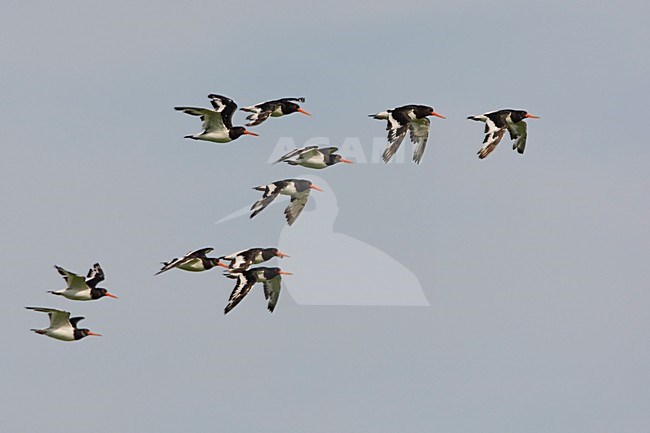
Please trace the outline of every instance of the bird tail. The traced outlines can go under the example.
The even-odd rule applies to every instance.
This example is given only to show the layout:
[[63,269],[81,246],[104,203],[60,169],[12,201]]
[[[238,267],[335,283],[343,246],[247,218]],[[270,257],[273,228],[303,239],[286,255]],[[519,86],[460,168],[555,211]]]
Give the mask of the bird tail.
[[40,335],[42,335],[46,333],[45,330],[37,329],[30,329],[30,331],[32,331]]
[[187,135],[182,138],[187,138],[197,140],[197,138],[195,136],[191,135]]
[[390,114],[386,111],[384,112],[382,112],[374,114],[371,114],[368,116],[378,120],[387,120],[389,115]]
[[47,291],[47,293],[48,293],[61,296],[62,294],[55,291]]

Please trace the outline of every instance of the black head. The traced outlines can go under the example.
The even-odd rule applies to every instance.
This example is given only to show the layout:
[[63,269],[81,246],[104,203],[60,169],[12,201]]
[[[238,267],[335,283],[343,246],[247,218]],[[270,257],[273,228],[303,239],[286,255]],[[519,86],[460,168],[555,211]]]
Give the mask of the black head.
[[290,272],[286,272],[277,267],[271,267],[269,268],[265,268],[264,271],[264,277],[268,280],[272,279],[280,275],[292,275]]
[[229,132],[229,136],[231,140],[234,140],[238,138],[243,135],[247,135],[258,136],[258,134],[251,132],[240,126],[238,126],[230,128]]
[[217,266],[225,268],[229,268],[228,266],[221,262],[219,258],[208,258],[208,262],[211,266],[209,267],[217,267]]
[[108,292],[107,289],[103,288],[95,288],[91,290],[91,298],[95,300],[95,299],[99,299],[106,296],[111,298],[118,299],[118,297]]
[[82,329],[75,329],[73,334],[75,340],[79,340],[85,337],[90,336],[103,336],[100,334],[94,333],[89,330],[89,329],[84,328]]
[[285,114],[290,114],[296,112],[301,108],[298,104],[291,102],[285,102],[282,106],[282,112]]
[[262,250],[262,257],[265,261],[269,260],[274,257],[277,256],[278,250],[277,248],[266,248]]
[[527,118],[539,118],[539,117],[528,113],[527,111],[521,110],[510,110],[509,109],[510,113],[511,120],[515,123],[519,122]]
[[433,116],[445,119],[445,117],[434,110],[433,107],[427,106],[423,106],[419,105],[415,107],[413,111],[416,116],[416,118],[420,119],[424,118],[428,116]]

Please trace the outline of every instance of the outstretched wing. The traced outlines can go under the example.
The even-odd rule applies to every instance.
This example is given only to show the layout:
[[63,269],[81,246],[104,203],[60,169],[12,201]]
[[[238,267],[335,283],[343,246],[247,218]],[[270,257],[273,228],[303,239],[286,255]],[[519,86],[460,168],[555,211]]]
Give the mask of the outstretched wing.
[[37,307],[24,307],[34,311],[48,313],[50,320],[50,328],[57,328],[69,325],[70,313],[66,311],[49,308]]
[[99,263],[95,263],[91,269],[90,269],[86,278],[85,284],[92,288],[95,288],[97,284],[104,280],[105,276],[103,271]]
[[69,289],[78,290],[83,290],[87,289],[86,280],[83,276],[75,274],[66,270],[59,266],[55,265],[55,267],[59,274],[63,277],[66,282]]
[[299,102],[304,103],[306,99],[304,98],[306,97],[299,97],[295,98],[293,97],[290,97],[286,98],[282,98],[277,101],[286,102]]
[[297,193],[291,196],[290,202],[284,212],[288,225],[292,225],[297,219],[301,213],[304,208],[306,204],[311,190],[307,188],[307,190]]
[[392,158],[399,148],[406,135],[410,120],[402,111],[392,111],[388,113],[387,124],[388,133],[387,138],[390,144],[382,154],[382,158],[386,163]]
[[244,250],[230,254],[231,255],[221,257],[220,259],[227,260],[231,262],[228,268],[235,270],[245,270],[251,266],[253,258],[257,253],[261,249],[257,248],[251,248],[253,249]]
[[274,183],[269,185],[253,188],[255,189],[264,191],[263,197],[251,206],[252,214],[251,212],[250,218],[252,218],[262,211],[266,207],[279,195],[282,188]]
[[310,146],[306,146],[301,148],[295,149],[289,152],[273,163],[275,164],[286,161],[296,156],[302,156],[306,153],[310,152],[314,152],[318,150],[318,146],[314,145]]
[[84,317],[75,317],[69,319],[70,324],[73,328],[77,329],[77,326],[78,322],[84,319]]
[[174,107],[176,111],[181,111],[188,115],[199,116],[202,121],[203,132],[222,130],[226,129],[225,121],[221,113],[210,109],[191,107]]
[[232,122],[232,114],[237,110],[237,105],[234,101],[227,97],[219,95],[214,94],[210,94],[208,97],[216,112],[220,114],[222,118],[224,125],[229,129],[233,127]]
[[492,153],[505,134],[506,128],[498,127],[492,119],[486,116],[485,117],[485,137],[483,141],[484,145],[477,153],[480,159],[483,159]]
[[[248,278],[244,273],[240,273],[237,277],[237,282],[235,287],[224,310],[224,314],[226,314],[234,308],[248,293],[253,286],[255,281],[252,277]],[[233,275],[228,277],[233,278]]]
[[192,252],[188,252],[185,256],[179,258],[175,258],[168,262],[162,262],[163,266],[155,275],[157,275],[179,266],[185,263],[189,260],[195,258],[203,258],[214,249],[210,247],[206,247]]
[[409,121],[410,139],[415,146],[413,157],[413,161],[419,164],[422,158],[428,140],[430,125],[429,119],[425,117],[420,119],[415,119],[410,122]]
[[525,148],[527,136],[527,126],[526,122],[522,120],[516,123],[512,122],[510,116],[507,119],[507,128],[509,132],[511,140],[515,140],[513,144],[513,150],[517,150],[519,154],[523,154]]
[[265,282],[264,283],[264,290],[265,298],[269,301],[267,306],[269,311],[273,312],[277,303],[279,296],[281,288],[281,276],[279,275]]

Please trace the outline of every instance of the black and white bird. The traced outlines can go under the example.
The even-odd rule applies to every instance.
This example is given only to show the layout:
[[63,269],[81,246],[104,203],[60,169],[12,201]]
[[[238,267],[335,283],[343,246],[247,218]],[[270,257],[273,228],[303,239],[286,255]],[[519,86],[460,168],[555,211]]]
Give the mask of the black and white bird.
[[420,105],[407,105],[371,115],[368,116],[380,120],[387,120],[388,141],[389,145],[382,154],[382,158],[386,163],[392,158],[399,148],[406,135],[410,130],[410,140],[415,146],[413,157],[413,161],[419,164],[424,153],[429,134],[430,122],[427,116],[434,116],[445,119],[444,116],[434,111],[433,107]]
[[299,148],[289,152],[273,163],[276,164],[281,162],[285,162],[291,165],[300,165],[308,168],[321,169],[331,166],[340,162],[347,163],[352,163],[352,161],[344,158],[340,155],[335,153],[338,149],[337,147],[327,147],[319,148],[316,145]]
[[246,119],[252,121],[246,124],[246,126],[255,126],[260,124],[270,117],[279,117],[296,112],[311,116],[311,114],[300,107],[296,102],[305,102],[305,97],[300,97],[298,98],[283,98],[264,102],[241,108],[240,110],[251,113]]
[[206,255],[213,251],[213,248],[207,247],[195,251],[189,252],[183,257],[173,259],[168,262],[162,262],[163,266],[155,275],[160,274],[174,268],[176,268],[192,272],[200,272],[208,270],[218,266],[225,268],[229,267],[221,262],[219,258],[210,258]]
[[224,314],[226,314],[236,306],[248,293],[256,283],[263,283],[265,297],[268,302],[268,311],[273,312],[278,300],[281,288],[281,275],[292,275],[291,273],[283,271],[279,268],[275,267],[258,267],[243,271],[224,274],[229,278],[237,280],[236,286],[230,296],[227,306],[225,307]]
[[67,288],[56,291],[48,291],[50,294],[59,295],[71,300],[86,301],[99,299],[106,296],[117,299],[116,295],[109,293],[107,289],[98,287],[97,284],[104,280],[105,276],[103,271],[99,263],[95,263],[88,273],[86,278],[66,270],[59,266],[54,267],[67,283]]
[[42,329],[31,329],[31,331],[41,335],[45,335],[52,338],[64,341],[74,341],[79,340],[87,336],[101,336],[101,334],[94,333],[85,328],[81,329],[77,328],[77,323],[85,318],[79,317],[70,318],[70,312],[55,309],[39,307],[24,307],[34,311],[48,313],[50,324],[48,328]]
[[253,189],[264,192],[263,197],[251,206],[252,214],[251,212],[250,219],[259,213],[281,194],[290,196],[291,200],[284,212],[288,225],[292,225],[296,220],[302,211],[308,199],[311,189],[322,191],[322,189],[314,185],[309,180],[295,179],[285,179],[268,184],[255,187]]
[[265,262],[275,257],[283,258],[290,256],[280,251],[276,248],[253,248],[233,253],[219,258],[219,260],[227,261],[231,262],[228,267],[231,270],[235,270],[239,271],[248,269],[252,265],[253,265]]
[[523,154],[525,149],[527,134],[527,125],[524,119],[529,118],[536,119],[540,117],[528,113],[522,110],[503,109],[501,110],[489,112],[481,115],[469,116],[468,119],[477,121],[481,121],[485,123],[485,131],[484,146],[477,152],[480,159],[483,159],[493,152],[507,130],[512,140],[515,140],[513,144],[513,150],[516,149],[519,154]]
[[187,114],[200,117],[203,123],[203,132],[185,136],[184,138],[190,138],[196,140],[202,140],[220,143],[226,143],[236,139],[243,135],[249,135],[258,136],[258,134],[248,131],[243,126],[232,126],[232,116],[237,108],[237,104],[229,98],[211,93],[208,97],[214,109],[190,107],[175,107],[175,110],[181,111]]

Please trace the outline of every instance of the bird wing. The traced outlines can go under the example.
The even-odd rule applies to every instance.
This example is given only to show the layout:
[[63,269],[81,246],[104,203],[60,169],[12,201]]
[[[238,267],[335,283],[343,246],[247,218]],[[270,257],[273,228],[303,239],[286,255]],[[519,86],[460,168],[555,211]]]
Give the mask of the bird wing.
[[262,198],[256,202],[251,206],[252,213],[249,218],[252,218],[262,211],[266,207],[280,194],[281,188],[274,184],[269,184],[269,185],[253,188],[259,190],[264,187],[264,193]]
[[77,329],[77,326],[78,322],[84,319],[84,317],[73,317],[75,318],[70,318],[69,321],[70,325],[75,329]]
[[158,275],[169,270],[179,266],[188,261],[189,259],[201,257],[200,253],[201,254],[205,255],[213,250],[212,248],[205,248],[191,252],[188,252],[184,257],[174,258],[168,262],[162,262],[163,266],[155,275]]
[[292,225],[297,219],[301,213],[304,208],[306,204],[311,190],[307,188],[307,190],[297,193],[291,196],[290,202],[284,212],[288,225]]
[[265,297],[268,301],[268,311],[273,312],[277,303],[280,294],[281,286],[281,276],[279,275],[265,282],[264,283],[264,291]]
[[314,152],[314,153],[318,151],[318,146],[314,145],[310,146],[306,146],[301,148],[295,149],[282,156],[282,157],[273,163],[275,164],[286,161],[296,156],[302,156],[307,153]]
[[59,266],[55,265],[55,267],[59,274],[63,277],[66,282],[69,289],[77,290],[78,291],[87,289],[86,280],[83,276],[75,274],[66,270]]
[[422,158],[425,149],[429,134],[430,122],[428,118],[423,118],[421,119],[415,119],[409,122],[410,138],[411,142],[415,144],[415,148],[413,156],[413,161],[419,164]]
[[240,273],[237,277],[237,281],[236,285],[231,294],[227,305],[224,310],[224,314],[226,314],[236,306],[248,293],[255,283],[255,279],[247,277],[244,273]]
[[286,102],[299,102],[304,103],[305,101],[305,97],[299,97],[295,98],[293,97],[290,97],[286,98],[282,98],[277,101]]
[[388,113],[387,124],[388,133],[387,138],[390,144],[382,154],[382,158],[386,163],[392,158],[399,148],[406,135],[410,121],[410,120],[405,114],[400,111],[396,112],[392,111]]
[[210,247],[206,247],[192,252],[190,252],[184,257],[189,258],[205,258],[207,254],[208,254],[214,250]]
[[25,307],[28,309],[39,312],[43,312],[48,313],[51,328],[57,328],[69,325],[70,312],[50,308],[36,307]]
[[95,288],[97,284],[104,280],[105,276],[103,271],[99,263],[95,263],[89,271],[85,281],[86,285],[92,288]]
[[204,108],[188,107],[175,107],[175,110],[185,112],[183,113],[187,114],[200,117],[202,121],[203,132],[210,131],[224,130],[226,127],[222,114],[216,111]]
[[233,127],[232,122],[232,114],[237,110],[237,105],[234,101],[227,97],[219,95],[214,94],[210,94],[208,97],[216,112],[220,114],[223,120],[224,125],[229,129]]
[[246,119],[251,121],[245,125],[248,126],[256,126],[260,124],[269,118],[274,110],[272,109],[270,110],[261,110],[252,114],[248,115]]
[[498,127],[492,119],[486,116],[485,125],[485,129],[484,133],[486,134],[483,142],[484,145],[477,153],[480,159],[483,159],[493,152],[497,145],[501,140],[505,133],[506,129],[505,127],[503,128]]
[[228,268],[235,270],[246,270],[252,263],[253,258],[256,253],[259,249],[254,248],[252,249],[244,250],[222,257],[224,260],[228,260],[231,262]]
[[513,144],[513,150],[517,150],[519,154],[523,154],[525,148],[527,136],[527,126],[526,122],[522,120],[516,123],[512,122],[509,116],[506,121],[507,121],[507,128],[509,132],[511,140],[515,140]]

